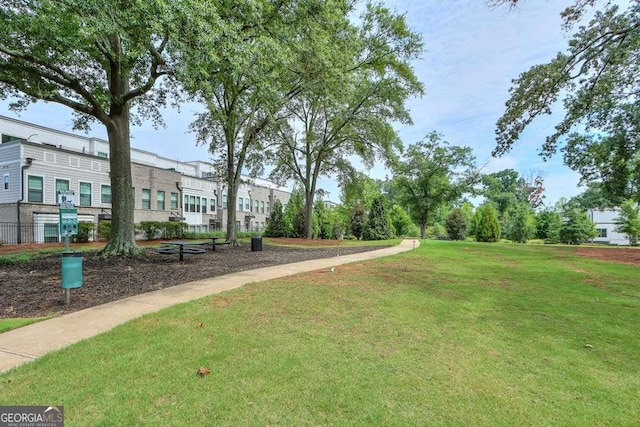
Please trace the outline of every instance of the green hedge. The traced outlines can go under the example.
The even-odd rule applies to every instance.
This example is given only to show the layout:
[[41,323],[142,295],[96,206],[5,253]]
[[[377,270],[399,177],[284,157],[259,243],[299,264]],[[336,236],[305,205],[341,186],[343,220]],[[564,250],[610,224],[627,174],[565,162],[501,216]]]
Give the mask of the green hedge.
[[185,235],[184,231],[188,225],[184,222],[164,221],[143,221],[136,225],[136,232],[141,233],[146,240],[153,240],[159,238],[165,239],[176,238],[181,238]]

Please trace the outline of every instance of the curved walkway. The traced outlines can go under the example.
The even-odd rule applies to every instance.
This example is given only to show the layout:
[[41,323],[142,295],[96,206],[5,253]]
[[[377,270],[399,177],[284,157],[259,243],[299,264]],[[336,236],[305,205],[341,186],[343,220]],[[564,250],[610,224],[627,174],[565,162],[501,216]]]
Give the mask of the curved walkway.
[[196,281],[130,297],[29,325],[0,334],[0,372],[6,371],[17,365],[33,360],[49,352],[54,351],[111,329],[118,325],[146,314],[158,311],[171,306],[240,287],[248,283],[264,281],[310,271],[326,269],[344,264],[368,260],[411,250],[419,245],[419,240],[406,239],[396,246],[373,251],[322,259],[312,260],[245,271],[203,280]]

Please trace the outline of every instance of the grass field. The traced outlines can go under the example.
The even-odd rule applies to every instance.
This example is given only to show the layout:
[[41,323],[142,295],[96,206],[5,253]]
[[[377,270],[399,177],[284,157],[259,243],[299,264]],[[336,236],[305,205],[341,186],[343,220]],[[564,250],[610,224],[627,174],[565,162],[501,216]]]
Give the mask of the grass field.
[[7,331],[25,326],[29,324],[37,322],[48,319],[50,317],[40,317],[36,318],[8,318],[0,319],[0,334]]
[[[327,425],[637,425],[640,418],[640,292],[638,267],[575,256],[573,248],[427,241],[418,249],[401,255],[337,268],[336,272],[320,271],[253,285],[172,308],[129,323],[0,376],[0,405],[65,405],[66,425]],[[195,371],[202,366],[212,371],[200,378]]]

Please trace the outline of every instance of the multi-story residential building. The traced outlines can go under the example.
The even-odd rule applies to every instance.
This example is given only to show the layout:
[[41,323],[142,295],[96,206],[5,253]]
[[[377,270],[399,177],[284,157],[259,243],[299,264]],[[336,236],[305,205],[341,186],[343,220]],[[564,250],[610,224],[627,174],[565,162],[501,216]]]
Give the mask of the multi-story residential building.
[[[94,222],[110,219],[111,197],[109,154],[108,142],[100,139],[84,137],[0,116],[0,174],[3,178],[0,193],[0,239],[9,242],[30,242],[59,241],[58,224],[57,194],[59,190],[74,191],[79,221]],[[269,217],[272,201],[278,199],[285,205],[291,196],[288,190],[267,180],[244,177],[235,201],[229,201],[222,181],[215,179],[213,165],[203,161],[181,162],[145,151],[131,148],[134,195],[134,222],[180,220],[187,223],[190,231],[226,230],[226,210],[236,209],[237,226],[240,231],[262,231]]]
[[620,214],[620,208],[615,208],[611,209],[588,209],[588,217],[594,222],[599,235],[593,239],[593,243],[600,243],[618,245],[629,245],[630,243],[628,236],[622,233],[616,231],[616,221]]

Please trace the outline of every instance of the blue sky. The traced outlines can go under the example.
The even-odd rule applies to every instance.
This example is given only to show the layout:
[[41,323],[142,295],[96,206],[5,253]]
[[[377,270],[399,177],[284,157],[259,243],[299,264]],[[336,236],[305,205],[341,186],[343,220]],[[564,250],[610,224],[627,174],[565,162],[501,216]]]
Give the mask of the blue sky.
[[[419,99],[411,99],[408,103],[415,125],[396,127],[405,145],[417,142],[434,129],[452,144],[472,147],[480,164],[489,162],[485,170],[489,173],[512,167],[522,173],[539,170],[545,174],[546,205],[551,205],[561,197],[570,197],[579,193],[579,176],[564,166],[560,154],[545,162],[537,154],[546,136],[550,134],[558,117],[542,117],[526,130],[518,144],[506,156],[491,160],[491,152],[495,145],[494,133],[495,123],[503,112],[511,80],[534,65],[547,62],[567,46],[567,36],[561,32],[560,12],[573,0],[546,0],[524,1],[518,9],[489,8],[483,0],[385,0],[385,4],[400,13],[405,13],[409,27],[422,34],[426,51],[421,59],[413,63],[416,73],[425,86],[426,95]],[[132,128],[132,146],[182,161],[210,159],[207,148],[195,146],[195,135],[189,133],[188,126],[193,119],[194,107],[187,105],[179,112],[168,109],[163,113],[167,127],[156,130],[151,125]],[[7,103],[0,103],[1,114],[61,130],[72,131],[72,115],[66,107],[41,103],[34,104],[18,116],[8,110]],[[330,200],[338,201],[339,191],[333,179],[322,179],[320,187],[328,191]],[[383,178],[388,172],[379,167],[364,171],[374,178]],[[101,126],[94,126],[90,136],[106,139],[106,133]]]

